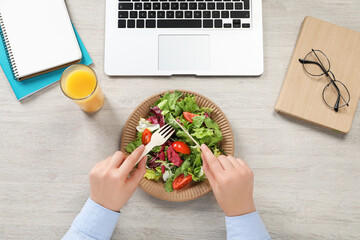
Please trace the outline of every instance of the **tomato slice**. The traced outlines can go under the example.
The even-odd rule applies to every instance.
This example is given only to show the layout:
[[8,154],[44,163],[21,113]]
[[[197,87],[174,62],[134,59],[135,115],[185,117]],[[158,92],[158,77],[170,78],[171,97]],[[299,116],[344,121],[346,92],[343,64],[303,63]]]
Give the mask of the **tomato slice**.
[[149,129],[145,129],[142,134],[142,141],[143,145],[147,145],[151,140],[152,133],[151,132]]
[[192,181],[192,175],[189,174],[188,176],[184,177],[184,174],[182,174],[178,176],[173,182],[173,189],[176,190],[180,189],[184,187]]
[[191,153],[190,149],[186,143],[179,141],[175,141],[177,142],[172,143],[172,145],[176,152],[182,153],[185,154],[189,154]]
[[192,123],[193,122],[193,118],[196,116],[200,116],[199,115],[187,112],[183,112],[183,114],[186,120]]

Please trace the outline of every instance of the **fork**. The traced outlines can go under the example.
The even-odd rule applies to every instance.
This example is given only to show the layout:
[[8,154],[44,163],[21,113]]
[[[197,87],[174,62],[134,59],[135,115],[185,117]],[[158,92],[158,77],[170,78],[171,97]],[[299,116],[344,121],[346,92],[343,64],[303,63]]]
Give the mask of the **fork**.
[[138,160],[135,165],[146,155],[151,151],[154,147],[163,145],[171,136],[175,131],[173,127],[171,125],[167,124],[166,124],[157,131],[151,136],[151,140],[145,147],[145,149],[143,153]]

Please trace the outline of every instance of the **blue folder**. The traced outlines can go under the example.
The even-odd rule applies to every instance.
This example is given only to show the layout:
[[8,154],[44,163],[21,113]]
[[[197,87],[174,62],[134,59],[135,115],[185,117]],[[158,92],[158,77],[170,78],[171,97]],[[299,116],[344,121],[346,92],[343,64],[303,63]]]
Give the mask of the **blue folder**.
[[[34,77],[24,80],[20,82],[14,79],[8,60],[6,55],[5,48],[2,41],[0,39],[0,64],[14,92],[18,100],[21,100],[46,87],[60,80],[61,76],[63,72],[66,68],[59,69]],[[93,63],[92,60],[75,28],[74,29],[75,33],[81,50],[82,54],[81,64],[89,65]]]

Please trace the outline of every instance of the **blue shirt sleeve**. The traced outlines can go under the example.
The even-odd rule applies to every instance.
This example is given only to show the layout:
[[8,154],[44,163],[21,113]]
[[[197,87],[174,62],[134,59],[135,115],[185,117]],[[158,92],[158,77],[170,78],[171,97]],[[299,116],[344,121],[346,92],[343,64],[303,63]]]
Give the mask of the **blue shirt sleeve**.
[[93,201],[89,198],[80,212],[73,222],[70,228],[63,238],[63,240],[101,240],[106,240],[110,239],[113,233],[120,214],[119,212],[115,212],[101,206]]
[[271,238],[264,225],[262,221],[258,212],[254,212],[249,214],[233,217],[225,217],[226,222],[227,234],[227,240],[270,240]]

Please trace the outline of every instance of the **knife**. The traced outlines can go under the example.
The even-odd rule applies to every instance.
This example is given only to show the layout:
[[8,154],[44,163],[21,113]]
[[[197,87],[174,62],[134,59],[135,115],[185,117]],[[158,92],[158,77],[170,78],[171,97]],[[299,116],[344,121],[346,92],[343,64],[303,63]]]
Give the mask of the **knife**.
[[196,145],[198,147],[201,149],[200,145],[196,142],[193,138],[183,126],[175,120],[174,120],[179,127],[186,133],[189,137]]

